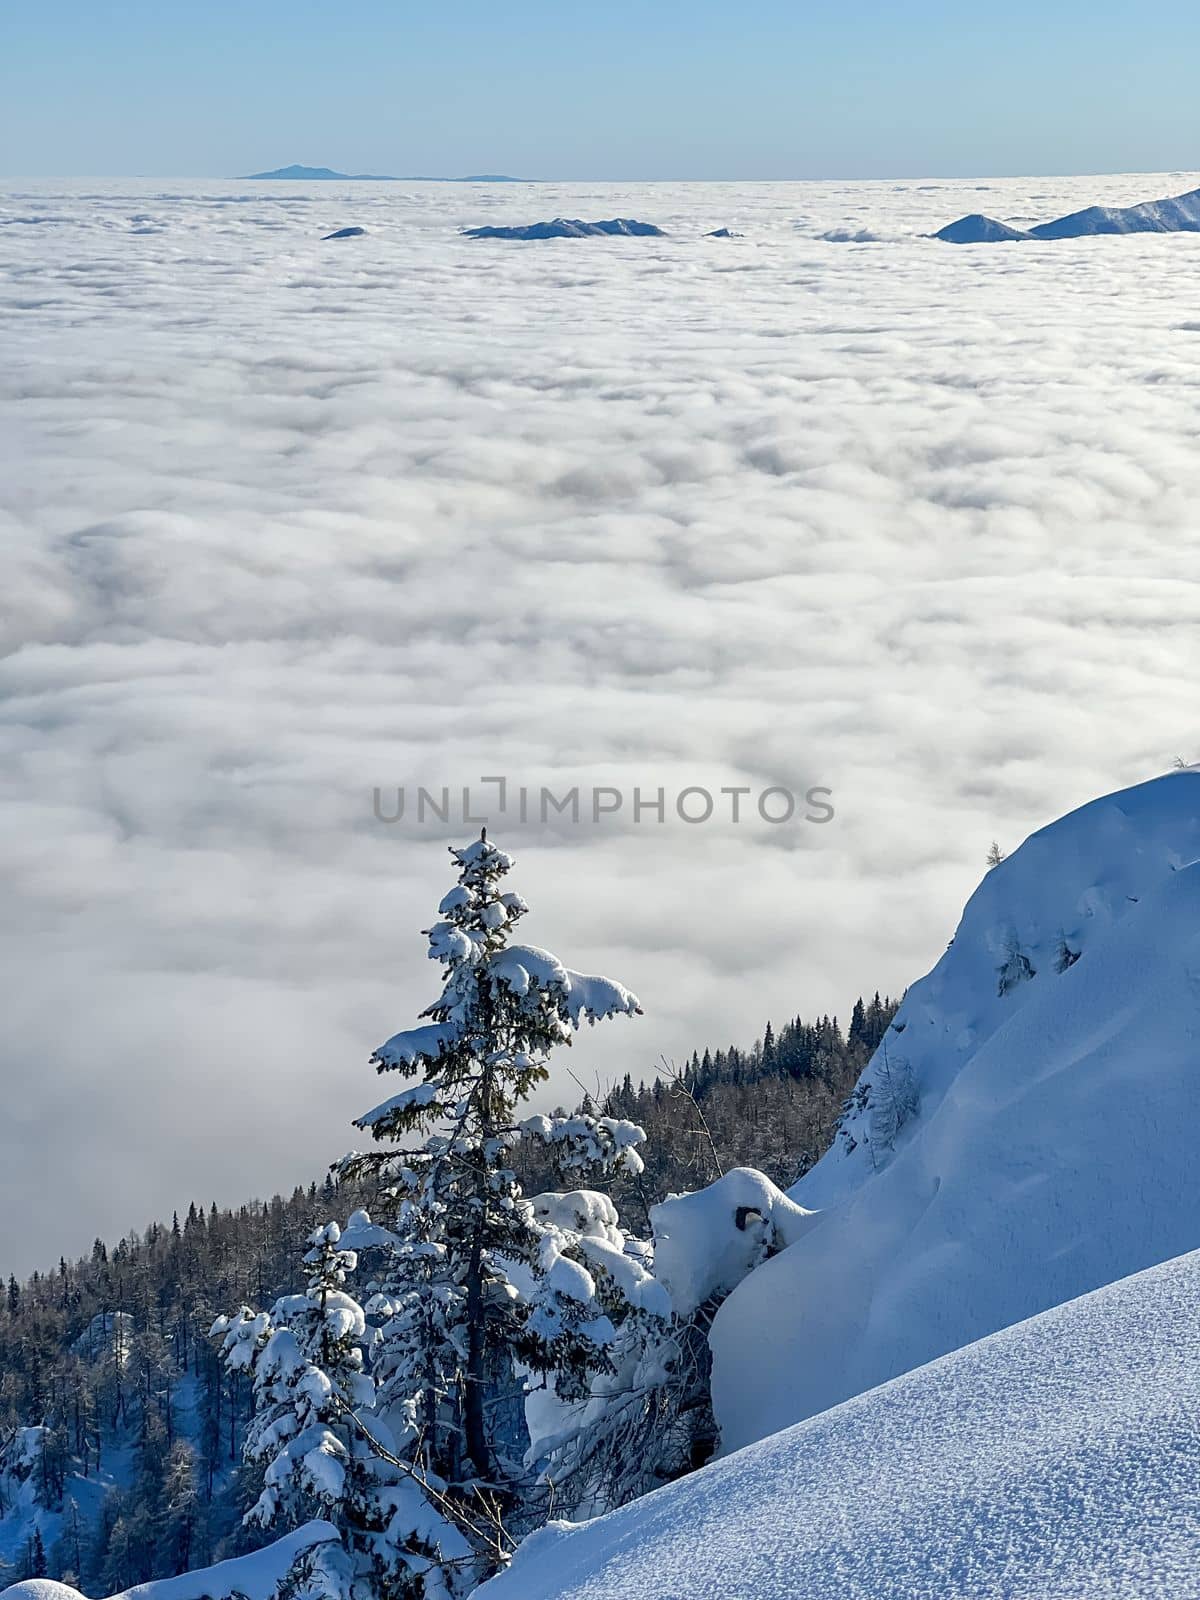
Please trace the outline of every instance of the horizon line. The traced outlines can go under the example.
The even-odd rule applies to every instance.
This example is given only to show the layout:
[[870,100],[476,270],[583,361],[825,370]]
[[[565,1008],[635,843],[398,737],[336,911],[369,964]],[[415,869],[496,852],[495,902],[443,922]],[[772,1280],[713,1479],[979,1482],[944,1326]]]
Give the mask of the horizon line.
[[0,183],[66,181],[158,181],[295,184],[366,183],[478,183],[496,186],[497,177],[511,185],[636,184],[791,184],[1010,181],[1103,177],[1131,177],[1200,174],[1199,166],[1119,169],[1100,168],[1076,171],[982,172],[945,173],[926,172],[775,177],[741,175],[724,177],[705,176],[679,177],[564,176],[528,178],[503,175],[346,175],[331,179],[280,178],[212,173],[145,172],[0,174]]

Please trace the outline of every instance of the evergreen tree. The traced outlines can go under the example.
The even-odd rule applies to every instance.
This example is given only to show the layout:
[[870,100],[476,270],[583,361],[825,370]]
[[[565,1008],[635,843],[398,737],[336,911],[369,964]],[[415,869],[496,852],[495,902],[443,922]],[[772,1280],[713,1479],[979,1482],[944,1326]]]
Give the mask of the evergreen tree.
[[106,1540],[101,1568],[101,1581],[106,1593],[117,1593],[140,1581],[136,1535],[128,1516],[119,1508]]
[[759,1053],[759,1059],[760,1067],[763,1073],[774,1073],[777,1061],[777,1049],[775,1036],[771,1021],[767,1021]]
[[194,1451],[184,1441],[177,1441],[171,1448],[164,1477],[162,1519],[159,1535],[157,1569],[176,1576],[204,1563],[195,1559],[200,1542],[201,1505],[196,1478]]
[[848,1032],[848,1040],[851,1044],[868,1043],[866,1010],[861,995],[855,1002],[852,1012],[851,1020]]
[[48,1569],[45,1549],[40,1526],[35,1526],[34,1531],[27,1545],[25,1567],[25,1577],[29,1579],[40,1579],[48,1577]]
[[[565,1167],[640,1168],[635,1146],[645,1135],[621,1120],[590,1115],[516,1120],[519,1104],[548,1076],[546,1060],[553,1047],[569,1044],[580,1025],[641,1010],[634,996],[611,980],[574,973],[547,951],[510,942],[512,927],[528,910],[520,896],[501,889],[512,860],[483,837],[463,850],[452,850],[459,880],[439,905],[441,919],[428,930],[429,954],[446,969],[442,992],[423,1015],[431,1021],[388,1039],[373,1058],[379,1072],[397,1071],[420,1080],[370,1111],[357,1123],[382,1142],[407,1141],[407,1149],[350,1157],[343,1170],[374,1176],[396,1216],[379,1358],[383,1410],[440,1484],[486,1569],[505,1553],[504,1518],[517,1510],[522,1463],[488,1411],[497,1385],[511,1384],[515,1358],[539,1370],[573,1370],[577,1380],[594,1366],[607,1366],[588,1307],[565,1306],[593,1281],[523,1198],[509,1155],[522,1136],[545,1143]],[[509,1275],[515,1261],[534,1271],[539,1286],[532,1304]]]
[[[402,1201],[419,1241],[435,1246],[461,1353],[461,1370],[450,1396],[455,1422],[448,1477],[495,1484],[499,1465],[488,1434],[484,1400],[493,1358],[510,1348],[512,1294],[503,1260],[535,1257],[539,1242],[505,1155],[517,1137],[516,1108],[547,1075],[546,1056],[557,1045],[568,1044],[581,1023],[640,1011],[635,997],[613,981],[574,973],[545,951],[508,942],[512,927],[528,908],[518,895],[500,890],[512,860],[484,838],[453,854],[459,881],[440,903],[441,920],[428,931],[430,955],[447,969],[442,994],[424,1013],[432,1022],[389,1039],[373,1057],[378,1070],[420,1076],[421,1081],[373,1109],[357,1123],[382,1141],[420,1135],[418,1147],[396,1157],[358,1158],[387,1176],[394,1196]],[[463,1459],[452,1459],[461,1440]]]
[[873,1153],[893,1150],[898,1133],[919,1111],[919,1095],[910,1063],[905,1057],[891,1055],[885,1043],[872,1070],[873,1081],[870,1087],[869,1137]]
[[235,1318],[220,1318],[212,1327],[230,1369],[253,1372],[256,1411],[245,1441],[245,1458],[264,1467],[263,1489],[248,1519],[266,1526],[281,1520],[290,1527],[318,1515],[345,1525],[353,1498],[354,1416],[359,1406],[373,1404],[374,1387],[363,1371],[362,1343],[367,1328],[362,1308],[345,1289],[346,1276],[356,1265],[355,1253],[339,1250],[340,1229],[332,1222],[314,1232],[305,1261],[312,1273],[305,1292],[280,1298],[269,1313],[244,1308]]
[[81,1584],[85,1561],[84,1529],[76,1499],[72,1497],[66,1503],[60,1534],[51,1552],[49,1565],[63,1583],[79,1589]]
[[293,1526],[318,1515],[332,1522],[342,1537],[338,1548],[305,1553],[291,1577],[288,1592],[325,1595],[330,1600],[424,1595],[427,1600],[443,1600],[452,1592],[447,1576],[468,1566],[472,1553],[455,1527],[438,1514],[431,1500],[444,1487],[408,1472],[381,1420],[373,1416],[377,1386],[364,1370],[365,1313],[344,1285],[357,1264],[355,1252],[341,1249],[339,1225],[330,1222],[314,1231],[305,1261],[312,1273],[305,1293],[281,1298],[269,1313],[240,1312],[213,1325],[227,1362],[233,1369],[254,1372],[256,1410],[244,1446],[247,1460],[262,1469],[262,1492],[245,1519],[261,1526]]

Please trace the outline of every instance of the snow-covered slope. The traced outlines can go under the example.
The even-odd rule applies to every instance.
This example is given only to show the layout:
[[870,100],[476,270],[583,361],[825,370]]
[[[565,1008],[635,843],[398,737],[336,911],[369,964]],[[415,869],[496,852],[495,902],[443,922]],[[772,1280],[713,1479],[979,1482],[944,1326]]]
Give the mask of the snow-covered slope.
[[1200,1185],[1196,1178],[1200,1089],[1200,771],[1181,771],[1092,803],[1040,831],[987,875],[967,906],[953,943],[931,974],[912,988],[861,1083],[872,1087],[838,1144],[791,1193],[796,1202],[821,1213],[792,1246],[750,1274],[722,1306],[712,1330],[714,1403],[725,1450],[756,1440],[995,1330],[1200,1244]]
[[1193,1600],[1200,1592],[1200,1257],[1195,1253],[1043,1314],[745,1449],[607,1517],[575,1529],[556,1524],[527,1541],[511,1570],[479,1591],[482,1600],[880,1600]]

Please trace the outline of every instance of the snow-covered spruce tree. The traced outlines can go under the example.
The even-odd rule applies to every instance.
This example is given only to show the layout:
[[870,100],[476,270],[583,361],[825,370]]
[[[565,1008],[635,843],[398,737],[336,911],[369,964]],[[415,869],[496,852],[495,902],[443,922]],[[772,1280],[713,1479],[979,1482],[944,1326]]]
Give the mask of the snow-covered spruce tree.
[[212,1329],[229,1369],[253,1373],[255,1409],[243,1450],[248,1463],[262,1470],[263,1490],[245,1520],[264,1526],[292,1527],[317,1516],[333,1523],[341,1542],[316,1545],[301,1555],[280,1593],[280,1600],[447,1600],[459,1592],[453,1575],[468,1571],[472,1553],[454,1525],[435,1508],[440,1484],[415,1476],[396,1453],[395,1443],[375,1411],[377,1387],[373,1376],[364,1371],[363,1347],[369,1337],[364,1311],[345,1285],[357,1265],[356,1252],[342,1248],[339,1226],[331,1222],[313,1231],[304,1260],[311,1274],[306,1293],[281,1297],[268,1314],[244,1309],[234,1318],[219,1318]]
[[34,1531],[27,1543],[25,1553],[24,1576],[28,1579],[45,1579],[48,1575],[48,1567],[44,1543],[40,1527],[35,1525]]
[[[628,1335],[645,1316],[659,1337],[671,1313],[668,1295],[652,1278],[650,1245],[625,1233],[611,1197],[587,1188],[533,1195],[526,1202],[538,1241],[531,1276],[520,1297],[527,1316],[519,1349],[523,1363],[550,1385],[559,1400],[575,1403],[591,1398],[597,1380],[608,1380],[617,1372],[613,1357],[622,1331]],[[519,1133],[549,1145],[556,1170],[564,1180],[585,1175],[599,1179],[621,1172],[638,1175],[643,1167],[637,1147],[646,1137],[638,1125],[579,1110],[571,1115],[535,1116],[520,1123]]]
[[868,1135],[874,1152],[892,1151],[901,1129],[919,1113],[919,1091],[909,1060],[903,1056],[891,1056],[885,1039],[876,1058],[870,1092]]
[[542,1236],[529,1302],[530,1398],[526,1408],[534,1432],[529,1458],[538,1475],[525,1493],[537,1505],[541,1489],[547,1514],[594,1515],[626,1502],[678,1473],[683,1464],[675,1439],[683,1366],[682,1328],[672,1314],[669,1294],[653,1275],[651,1245],[626,1235],[610,1197],[592,1190],[536,1195],[529,1201]]
[[212,1329],[228,1369],[253,1375],[255,1411],[246,1436],[245,1459],[264,1468],[262,1493],[246,1519],[268,1527],[280,1519],[290,1526],[320,1515],[343,1527],[353,1521],[355,1491],[355,1441],[349,1419],[359,1406],[372,1404],[375,1389],[363,1372],[362,1343],[367,1327],[361,1306],[345,1289],[346,1278],[357,1262],[353,1253],[339,1250],[340,1231],[334,1222],[314,1231],[304,1260],[311,1273],[306,1292],[281,1297],[268,1313],[244,1308],[235,1316],[218,1318]]
[[389,1262],[374,1309],[385,1317],[375,1357],[380,1413],[425,1471],[445,1486],[440,1504],[459,1508],[459,1526],[478,1553],[480,1577],[505,1555],[504,1522],[521,1525],[522,1443],[505,1437],[494,1400],[519,1363],[532,1370],[570,1369],[578,1376],[607,1362],[602,1337],[611,1326],[600,1307],[581,1298],[589,1280],[558,1264],[569,1252],[548,1240],[548,1218],[538,1219],[508,1165],[508,1152],[520,1136],[546,1139],[569,1161],[585,1155],[632,1166],[642,1131],[613,1119],[535,1118],[518,1125],[517,1108],[546,1077],[548,1052],[571,1041],[581,1024],[641,1011],[636,998],[617,982],[572,971],[546,950],[510,942],[513,925],[528,909],[520,897],[500,887],[513,862],[483,836],[463,850],[452,849],[459,880],[440,903],[440,919],[427,932],[429,955],[446,969],[441,995],[422,1015],[430,1021],[390,1038],[372,1057],[378,1072],[399,1072],[418,1081],[368,1112],[357,1124],[390,1149],[349,1156],[342,1169],[374,1177],[394,1215]]
[[289,1580],[288,1594],[362,1600],[380,1596],[447,1595],[441,1580],[442,1565],[471,1555],[454,1528],[439,1517],[422,1489],[412,1483],[366,1417],[375,1407],[375,1383],[363,1370],[363,1345],[367,1332],[363,1309],[346,1288],[346,1277],[356,1269],[355,1252],[340,1249],[340,1229],[332,1222],[313,1232],[304,1261],[312,1274],[305,1293],[281,1297],[268,1314],[244,1309],[233,1318],[220,1317],[212,1328],[228,1368],[253,1373],[255,1410],[245,1441],[246,1460],[262,1469],[263,1490],[246,1519],[262,1526],[293,1527],[315,1516],[330,1520],[341,1536],[341,1545],[321,1545],[305,1553]]

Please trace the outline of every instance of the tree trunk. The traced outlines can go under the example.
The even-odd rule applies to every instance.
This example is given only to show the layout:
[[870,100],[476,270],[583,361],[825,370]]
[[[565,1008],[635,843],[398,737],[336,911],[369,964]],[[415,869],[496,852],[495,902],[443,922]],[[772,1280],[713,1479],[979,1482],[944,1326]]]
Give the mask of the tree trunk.
[[485,1348],[483,1320],[482,1234],[484,1229],[482,1213],[477,1220],[468,1263],[467,1293],[468,1350],[463,1407],[466,1450],[477,1477],[486,1481],[491,1475],[484,1416]]

